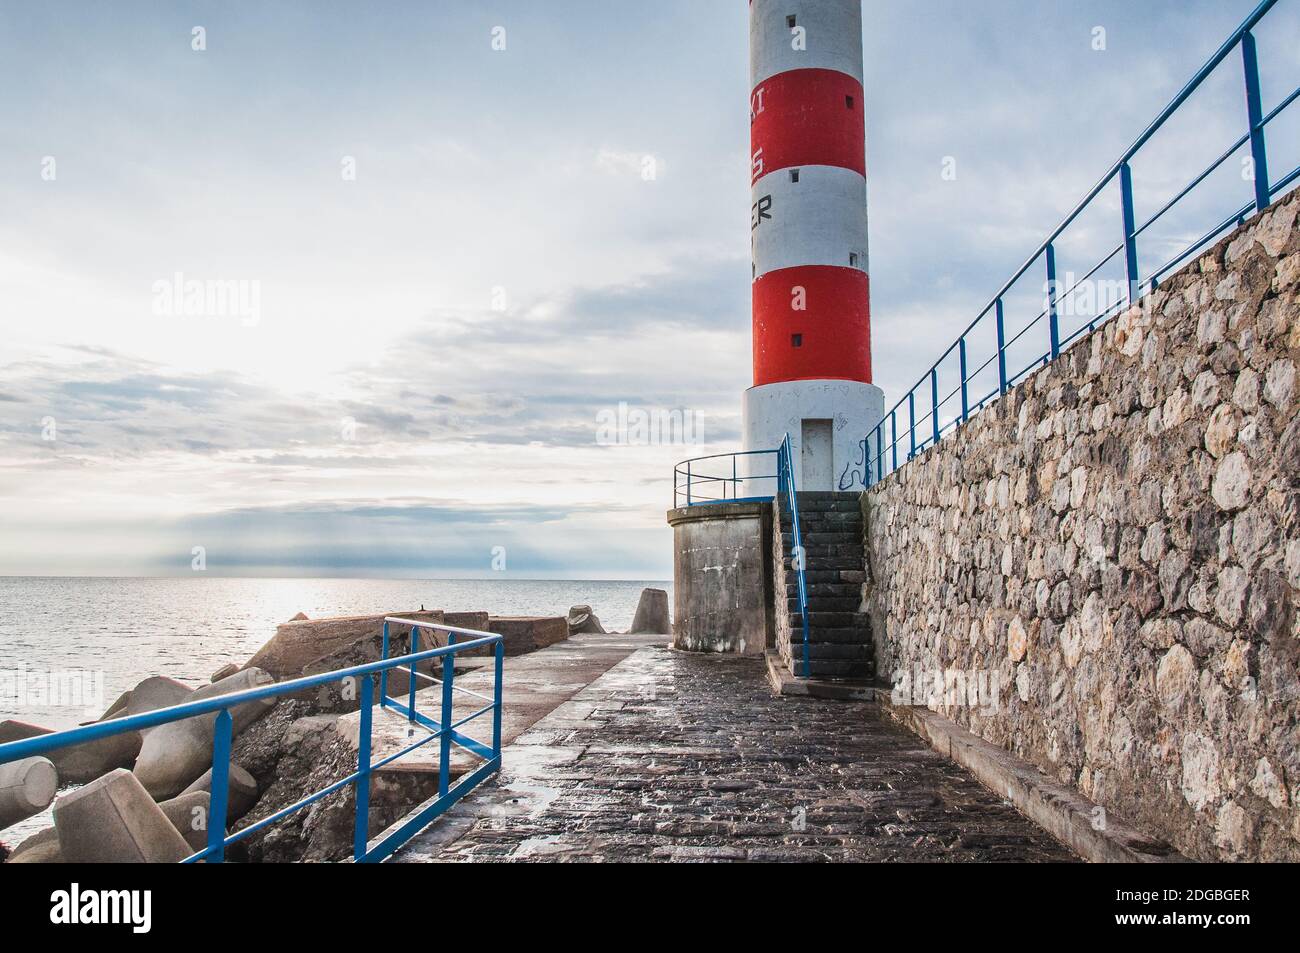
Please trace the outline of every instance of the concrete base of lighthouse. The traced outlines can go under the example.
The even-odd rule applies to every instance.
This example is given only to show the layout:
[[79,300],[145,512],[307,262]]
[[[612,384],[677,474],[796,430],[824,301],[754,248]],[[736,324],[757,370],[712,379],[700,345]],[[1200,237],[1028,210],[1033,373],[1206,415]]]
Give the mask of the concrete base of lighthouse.
[[872,384],[843,380],[801,380],[756,386],[747,390],[743,399],[745,450],[766,450],[778,448],[788,433],[790,437],[796,487],[800,490],[846,491],[862,487],[866,464],[862,441],[884,416],[884,396],[882,390]]
[[668,512],[667,518],[674,531],[674,647],[687,651],[724,653],[760,657],[775,644],[772,506],[768,501],[745,501],[681,507]]

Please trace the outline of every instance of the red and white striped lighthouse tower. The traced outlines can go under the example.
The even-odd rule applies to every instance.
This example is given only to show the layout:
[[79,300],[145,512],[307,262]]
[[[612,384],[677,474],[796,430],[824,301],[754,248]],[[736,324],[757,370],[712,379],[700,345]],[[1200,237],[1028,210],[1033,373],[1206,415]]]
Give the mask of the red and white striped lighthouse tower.
[[883,393],[871,381],[861,0],[750,0],[752,199],[751,219],[754,386],[745,393],[745,449],[771,449],[790,434],[800,490],[840,490],[861,454],[860,441],[883,415]]

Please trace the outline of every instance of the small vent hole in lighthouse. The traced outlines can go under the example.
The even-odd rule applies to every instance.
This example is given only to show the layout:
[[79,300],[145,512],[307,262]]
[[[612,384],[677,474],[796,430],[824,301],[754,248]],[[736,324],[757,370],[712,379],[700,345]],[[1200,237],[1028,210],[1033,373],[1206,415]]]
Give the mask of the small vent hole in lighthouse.
[[850,110],[854,109],[854,97],[851,95],[846,95],[845,100],[846,108]]
[[795,333],[791,337],[792,348],[802,348],[802,334]]
[[799,183],[799,169],[791,169],[790,172],[790,181],[793,183]]
[[793,30],[796,26],[796,15],[788,15],[786,19],[788,28]]
[[850,253],[849,258],[849,263],[850,267],[858,267],[858,255],[855,253]]

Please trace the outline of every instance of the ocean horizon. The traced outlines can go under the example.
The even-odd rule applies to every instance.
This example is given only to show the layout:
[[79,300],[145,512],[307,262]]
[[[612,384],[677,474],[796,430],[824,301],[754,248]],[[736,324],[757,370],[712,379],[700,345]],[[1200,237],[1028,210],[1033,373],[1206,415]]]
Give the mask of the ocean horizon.
[[226,663],[242,664],[275,633],[275,627],[303,611],[309,618],[399,612],[423,608],[453,611],[485,611],[495,615],[564,615],[572,604],[590,604],[606,629],[629,629],[643,587],[673,589],[666,580],[214,576],[0,576],[0,718],[16,718],[56,730],[97,718],[116,697],[150,675],[165,675],[198,687]]

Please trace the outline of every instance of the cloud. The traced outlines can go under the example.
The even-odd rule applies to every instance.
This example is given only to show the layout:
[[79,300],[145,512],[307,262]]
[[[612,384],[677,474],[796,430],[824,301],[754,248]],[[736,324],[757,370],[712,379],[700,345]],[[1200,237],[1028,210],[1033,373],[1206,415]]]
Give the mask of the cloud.
[[[745,5],[668,1],[661,6],[590,4],[561,22],[540,5],[506,2],[510,52],[491,54],[481,17],[413,4],[365,24],[292,2],[211,12],[209,52],[195,55],[180,34],[130,13],[86,11],[81,31],[36,8],[0,31],[0,72],[22,90],[0,135],[0,278],[6,287],[6,347],[0,367],[0,518],[6,526],[7,571],[184,570],[196,528],[212,538],[222,572],[482,564],[484,544],[499,534],[538,572],[617,569],[666,575],[672,549],[663,519],[674,461],[739,446],[741,393],[750,383]],[[1172,4],[985,5],[939,0],[864,6],[875,375],[890,405],[917,379],[1254,2]],[[1154,210],[1189,162],[1241,127],[1240,64],[1225,64],[1231,77],[1191,105],[1188,126],[1170,127],[1135,170],[1143,209]],[[254,330],[220,322],[161,320],[149,312],[151,282],[175,273],[261,280],[263,320]],[[597,417],[623,402],[645,409],[690,409],[705,422],[701,446],[599,447]],[[1061,243],[1062,270],[1119,238],[1113,196]],[[1296,56],[1260,35],[1269,89]],[[1187,223],[1174,218],[1141,249],[1153,262]],[[1198,216],[1242,184],[1225,179],[1188,206]],[[42,181],[30,156],[58,154],[58,181]],[[1032,318],[1035,277],[1010,319]],[[329,68],[346,55],[371,64],[361,74]],[[1095,24],[1106,24],[1109,50],[1090,48]],[[341,157],[356,157],[357,179],[340,178]],[[956,180],[939,176],[946,156],[956,158]],[[496,288],[507,292],[501,311],[488,307]]]

